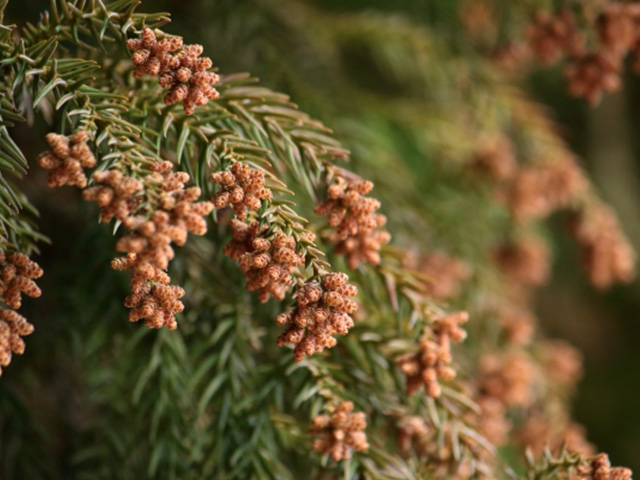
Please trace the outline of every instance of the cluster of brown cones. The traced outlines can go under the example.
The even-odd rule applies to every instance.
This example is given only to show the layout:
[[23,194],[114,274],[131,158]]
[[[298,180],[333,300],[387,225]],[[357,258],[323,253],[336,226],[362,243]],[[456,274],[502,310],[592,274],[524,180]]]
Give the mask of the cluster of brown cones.
[[584,175],[573,158],[565,157],[551,163],[521,166],[506,187],[503,198],[516,221],[523,222],[533,219],[541,219],[561,208],[567,207],[573,199],[585,189],[587,185]]
[[37,162],[41,167],[51,171],[49,175],[48,181],[49,187],[55,187],[67,185],[85,188],[87,184],[87,180],[83,168],[93,168],[97,162],[86,142],[89,138],[88,132],[80,131],[68,138],[63,135],[50,133],[45,136],[45,140],[51,148],[51,150],[43,153],[37,157]]
[[471,161],[471,167],[477,171],[484,174],[495,182],[501,182],[512,178],[517,168],[517,164],[513,147],[509,139],[502,135],[495,135],[482,140],[478,145]]
[[632,473],[630,469],[623,467],[612,467],[608,456],[604,453],[600,453],[593,458],[588,466],[582,466],[578,467],[576,480],[631,480],[632,476]]
[[615,283],[627,283],[635,279],[635,264],[636,258],[633,249],[624,235],[616,215],[610,208],[603,206],[597,206],[577,213],[572,220],[570,230],[582,249],[582,262],[592,284],[601,289],[605,289]]
[[222,187],[211,200],[216,208],[224,208],[228,206],[232,206],[238,220],[243,221],[247,218],[247,211],[257,211],[262,206],[262,200],[270,199],[272,196],[272,191],[265,187],[265,175],[263,171],[249,167],[249,166],[240,162],[235,162],[228,171],[215,172],[211,176],[212,181]]
[[94,172],[92,176],[93,184],[87,187],[87,180],[82,168],[95,167],[95,159],[86,143],[89,137],[88,132],[78,131],[69,138],[55,134],[48,134],[46,139],[53,150],[39,156],[39,164],[52,169],[49,182],[51,186],[76,185],[82,188],[85,200],[96,202],[101,209],[100,220],[105,223],[117,218],[130,233],[119,239],[116,246],[117,250],[127,254],[112,261],[112,267],[117,270],[132,270],[131,287],[132,293],[124,302],[130,310],[129,321],[144,320],[147,327],[156,328],[167,326],[170,330],[178,327],[174,314],[182,311],[184,307],[180,299],[185,293],[183,289],[170,283],[170,278],[166,271],[175,254],[171,243],[181,246],[185,244],[188,234],[203,235],[208,230],[204,216],[212,212],[214,205],[210,202],[196,202],[202,191],[197,187],[186,188],[185,183],[189,181],[189,174],[182,172],[172,172],[173,164],[168,161],[159,161],[150,166],[149,171],[134,177],[115,169]]
[[296,252],[296,243],[293,237],[289,237],[282,233],[278,233],[269,238],[265,238],[266,226],[261,227],[257,221],[247,224],[235,219],[230,222],[233,239],[224,249],[224,253],[233,259],[238,260],[248,282],[246,288],[250,291],[258,291],[258,295],[261,302],[265,302],[272,296],[281,301],[292,283],[292,274],[295,269],[305,263],[302,255]]
[[547,243],[541,238],[530,235],[501,245],[497,250],[495,256],[496,262],[501,271],[511,280],[519,284],[530,287],[539,286],[545,283],[549,279],[550,261],[550,252]]
[[438,380],[452,380],[456,375],[456,371],[448,365],[452,362],[450,347],[451,342],[460,342],[466,338],[466,333],[459,325],[468,321],[468,314],[464,312],[457,312],[440,318],[434,323],[430,336],[422,340],[419,345],[420,352],[404,354],[396,358],[396,363],[407,378],[406,388],[408,397],[412,395],[424,384],[427,395],[433,398],[438,398],[441,394],[441,387]]
[[38,297],[42,294],[40,289],[33,280],[43,275],[43,272],[39,265],[25,255],[18,253],[8,254],[0,250],[0,293],[2,297],[2,301],[8,308],[0,307],[0,376],[2,372],[2,367],[6,367],[11,362],[12,354],[22,354],[25,348],[25,344],[21,337],[32,333],[34,328],[26,319],[15,311],[21,307],[21,297],[23,293],[31,297]]
[[575,17],[569,9],[562,9],[554,14],[543,10],[537,12],[532,22],[527,29],[527,35],[531,49],[538,59],[546,65],[550,65],[560,60],[565,55],[579,55],[584,51],[584,37],[580,32]]
[[329,215],[329,225],[337,230],[330,236],[330,241],[336,245],[336,253],[346,256],[349,268],[354,269],[362,262],[378,265],[380,261],[379,249],[390,240],[390,234],[382,228],[386,222],[386,216],[374,213],[380,206],[380,202],[376,199],[364,196],[374,187],[370,181],[349,181],[337,175],[335,183],[328,187],[328,200],[318,206],[315,211],[317,215]]
[[369,447],[364,430],[366,426],[365,414],[361,412],[353,412],[354,406],[352,402],[344,402],[337,407],[332,415],[320,415],[313,418],[310,434],[317,436],[313,443],[313,449],[324,454],[328,454],[334,461],[338,461],[350,458],[353,451],[366,451]]
[[520,406],[525,407],[531,404],[533,400],[533,385],[536,374],[535,366],[525,353],[515,350],[513,351],[482,355],[479,364],[479,389],[482,397],[489,397],[497,399],[505,406]]
[[131,233],[119,239],[116,245],[117,250],[128,255],[112,261],[112,268],[119,270],[132,270],[131,287],[132,293],[125,301],[125,306],[131,309],[129,316],[130,321],[145,320],[145,324],[151,328],[160,328],[165,325],[170,329],[178,328],[174,314],[180,312],[185,308],[179,299],[185,294],[184,289],[170,284],[170,278],[165,271],[175,254],[171,243],[181,246],[185,244],[188,234],[203,235],[208,230],[204,217],[213,211],[213,205],[209,202],[196,202],[202,193],[198,187],[185,188],[184,183],[189,180],[189,175],[183,172],[172,173],[173,163],[166,161],[152,165],[152,173],[145,178],[145,189],[156,191],[156,202],[154,206],[150,201],[144,212],[137,212],[124,218],[122,223]]
[[212,86],[219,82],[219,75],[208,71],[212,66],[212,60],[207,57],[200,57],[204,48],[200,45],[184,45],[181,37],[166,38],[158,42],[154,31],[148,28],[143,28],[140,39],[131,39],[127,41],[127,48],[132,51],[131,58],[135,66],[134,75],[139,78],[146,74],[156,75],[160,77],[159,83],[161,87],[169,90],[164,99],[165,105],[171,105],[183,101],[184,112],[188,115],[192,114],[197,106],[207,105],[208,101],[218,98],[219,92]]
[[312,280],[301,287],[296,296],[296,307],[291,310],[280,315],[275,322],[279,325],[289,327],[278,338],[278,345],[295,344],[294,359],[299,362],[305,357],[336,345],[335,334],[346,335],[354,323],[351,315],[359,309],[357,303],[349,298],[357,295],[357,288],[353,285],[347,283],[349,277],[343,273],[332,273],[324,276],[320,283]]
[[571,60],[565,71],[569,84],[569,90],[572,95],[585,98],[592,105],[598,104],[603,93],[619,90],[621,83],[620,76],[624,66],[624,60],[629,53],[633,53],[636,59],[634,68],[639,71],[640,47],[640,4],[617,2],[607,0],[602,2],[601,9],[593,24],[588,26],[597,33],[597,45],[591,50],[585,48],[585,36],[580,32],[573,13],[566,8],[555,12],[539,11],[528,30],[530,47],[539,59],[546,64],[550,64],[566,56]]

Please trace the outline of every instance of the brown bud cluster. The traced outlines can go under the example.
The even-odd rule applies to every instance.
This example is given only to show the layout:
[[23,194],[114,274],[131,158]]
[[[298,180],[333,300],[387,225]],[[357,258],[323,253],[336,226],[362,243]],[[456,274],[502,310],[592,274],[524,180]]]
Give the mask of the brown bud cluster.
[[511,429],[511,424],[507,417],[507,413],[505,405],[496,398],[489,396],[483,396],[475,401],[480,409],[480,413],[476,415],[475,423],[479,433],[485,437],[490,443],[496,446],[501,446],[507,443],[509,433]]
[[87,179],[82,168],[91,168],[95,166],[96,161],[91,151],[86,142],[89,138],[88,132],[80,131],[74,134],[69,138],[54,133],[50,133],[45,136],[45,140],[52,149],[37,156],[37,162],[41,167],[51,171],[49,174],[48,183],[50,187],[55,187],[67,185],[83,188],[87,186]]
[[556,62],[566,55],[575,55],[581,53],[584,48],[584,37],[578,30],[574,15],[569,9],[563,9],[554,14],[547,11],[538,11],[532,23],[527,30],[527,34],[530,47],[539,60],[545,64],[550,65]]
[[364,196],[374,187],[370,181],[348,181],[341,177],[337,177],[336,182],[328,188],[328,200],[318,206],[315,211],[316,215],[329,215],[328,225],[337,228],[329,240],[336,245],[336,253],[346,256],[349,268],[355,269],[362,261],[376,265],[380,262],[379,250],[381,246],[389,242],[390,234],[381,228],[386,222],[386,216],[374,213],[380,206],[380,202],[376,199]]
[[[184,289],[170,284],[170,278],[165,272],[174,253],[171,243],[181,246],[185,244],[188,233],[203,235],[208,230],[204,217],[214,209],[210,202],[196,202],[202,191],[197,187],[185,188],[185,184],[189,179],[189,175],[183,172],[171,172],[173,164],[169,161],[155,163],[152,167],[153,173],[144,178],[150,188],[155,187],[159,190],[155,205],[142,214],[126,216],[121,222],[131,233],[119,239],[116,245],[117,250],[128,255],[115,259],[112,263],[112,268],[119,270],[132,270],[131,286],[132,294],[124,301],[126,307],[130,308],[129,321],[145,320],[145,324],[151,328],[160,328],[166,326],[172,330],[178,327],[174,315],[185,308],[179,299],[185,294]],[[121,182],[130,177],[121,177]]]
[[422,418],[413,416],[402,418],[399,422],[399,427],[396,442],[401,453],[406,456],[412,450],[416,451],[418,454],[422,454],[428,450],[428,443],[430,443],[430,430],[425,423]]
[[458,11],[458,17],[461,24],[468,35],[473,39],[479,42],[490,39],[494,37],[497,29],[496,20],[496,15],[492,3],[486,0],[466,0],[461,2]]
[[588,466],[584,466],[578,467],[578,475],[574,478],[577,480],[632,480],[632,472],[630,469],[623,467],[612,467],[608,456],[604,453],[600,453],[593,458]]
[[537,345],[542,366],[544,369],[548,378],[561,384],[573,386],[582,378],[582,364],[583,360],[581,352],[564,341],[558,340],[547,340]]
[[184,45],[181,37],[166,38],[158,42],[154,32],[149,28],[144,28],[141,35],[141,39],[131,39],[127,41],[127,48],[132,51],[131,58],[135,66],[134,76],[139,79],[145,74],[156,75],[160,77],[159,82],[160,86],[169,90],[164,99],[165,105],[172,105],[182,100],[184,111],[187,115],[193,114],[196,106],[206,105],[208,101],[218,98],[219,93],[212,85],[218,83],[219,79],[218,75],[208,71],[212,66],[212,60],[207,57],[200,57],[204,48],[200,45]]
[[529,406],[533,401],[533,384],[536,372],[533,363],[524,353],[515,351],[498,354],[486,354],[480,358],[479,369],[479,381],[480,391],[483,396],[495,398],[506,406]]
[[115,218],[121,221],[127,220],[136,210],[142,199],[137,194],[141,193],[144,187],[141,181],[125,175],[116,170],[94,172],[92,176],[94,184],[83,191],[83,198],[88,201],[95,201],[101,210],[100,221],[106,223]]
[[467,263],[457,258],[450,256],[443,252],[433,252],[423,258],[418,267],[418,271],[425,274],[430,280],[427,289],[430,295],[437,300],[443,300],[457,297],[460,293],[461,287],[461,283],[467,280],[471,277],[471,269]]
[[550,263],[550,253],[547,244],[541,238],[534,236],[528,236],[498,247],[495,257],[498,266],[503,273],[512,281],[521,285],[533,287],[546,283],[549,277]]
[[466,333],[459,325],[468,321],[468,314],[464,312],[458,312],[441,317],[433,325],[429,337],[422,340],[419,345],[420,353],[411,353],[402,355],[396,358],[396,363],[407,378],[407,395],[412,396],[423,384],[427,393],[430,397],[437,398],[441,395],[441,387],[438,380],[452,380],[456,375],[456,371],[448,365],[452,362],[450,347],[451,342],[460,342],[466,338]]
[[530,450],[537,457],[543,454],[545,449],[549,449],[553,453],[559,453],[565,448],[569,451],[588,456],[595,454],[594,446],[586,440],[586,431],[583,426],[573,422],[568,422],[566,418],[560,418],[556,415],[552,416],[541,412],[537,412],[529,415],[525,422],[515,433],[515,440]]
[[354,323],[351,315],[357,311],[358,307],[357,303],[349,298],[357,295],[357,286],[347,283],[349,277],[343,273],[331,273],[324,276],[320,284],[316,281],[307,282],[301,287],[296,296],[296,307],[278,316],[276,323],[281,326],[288,326],[287,330],[280,335],[277,341],[278,345],[295,344],[294,353],[294,359],[299,362],[306,356],[310,356],[327,348],[331,348],[337,344],[334,334],[346,335]]
[[586,209],[576,215],[571,223],[571,231],[582,250],[582,263],[592,284],[598,288],[603,289],[607,288],[614,283],[627,283],[635,279],[635,253],[622,231],[618,220],[615,214],[610,208],[603,206]]
[[537,320],[531,312],[525,310],[505,308],[499,313],[499,321],[505,335],[507,342],[513,345],[522,346],[530,344],[535,332],[535,328],[537,324]]
[[633,52],[636,57],[635,69],[639,70],[640,62],[636,61],[640,56],[640,5],[633,3],[604,1],[592,27],[597,32],[597,45],[590,52],[585,49],[583,36],[577,32],[576,23],[572,14],[566,9],[553,14],[546,12],[539,12],[529,31],[530,45],[532,49],[543,62],[550,63],[565,55],[570,56],[570,62],[565,71],[569,84],[569,90],[572,95],[586,98],[591,105],[598,104],[603,92],[617,91],[621,84],[620,76],[624,66],[624,60],[628,53]]
[[6,367],[11,361],[12,353],[23,354],[25,345],[21,337],[33,333],[34,327],[26,319],[15,311],[21,306],[21,294],[23,293],[31,297],[37,297],[41,296],[41,291],[33,280],[42,276],[43,272],[39,265],[31,260],[25,255],[18,253],[7,254],[0,250],[0,292],[4,303],[10,308],[6,309],[0,308],[0,376],[2,372],[2,367]]
[[14,310],[6,309],[0,309],[0,375],[2,375],[2,367],[7,367],[10,363],[12,358],[12,354],[23,354],[25,347],[25,343],[21,337],[32,333],[34,329],[33,325],[29,323],[26,319]]
[[8,255],[0,252],[0,292],[4,303],[12,309],[16,310],[21,307],[21,296],[23,293],[31,297],[36,298],[41,295],[41,290],[33,280],[42,276],[43,272],[39,265],[31,260],[25,255],[19,253],[15,253]]
[[580,193],[585,189],[587,181],[572,157],[565,157],[555,163],[549,164],[524,166],[519,169],[504,193],[504,199],[515,219],[522,222],[527,220],[543,218],[560,208],[564,208]]
[[593,106],[598,104],[602,96],[603,92],[614,92],[620,89],[621,85],[620,75],[622,68],[621,62],[618,58],[607,51],[592,52],[579,57],[566,67],[565,74],[569,83],[569,92],[572,96],[579,97],[583,97]]
[[599,40],[603,49],[618,57],[623,58],[627,53],[631,49],[637,48],[637,42],[640,36],[640,5],[636,3],[621,3],[607,2],[604,6],[602,11],[596,20],[596,28]]
[[310,434],[317,436],[313,443],[312,448],[316,451],[329,455],[333,461],[337,461],[349,459],[354,451],[366,451],[369,447],[364,429],[366,428],[366,418],[363,412],[352,413],[354,406],[352,402],[344,402],[337,407],[332,415],[320,415],[315,417],[310,428]]
[[[399,452],[404,456],[408,456],[411,451],[415,452],[422,462],[426,463],[436,478],[445,478],[453,480],[463,480],[473,478],[495,478],[486,475],[488,464],[484,462],[489,459],[490,455],[487,450],[472,438],[460,435],[452,429],[451,423],[446,422],[440,427],[434,428],[431,422],[427,424],[421,417],[401,417],[398,422],[398,433],[396,439]],[[459,456],[455,450],[454,443],[456,443],[466,450],[467,455]],[[483,463],[482,467],[478,462]]]
[[283,300],[287,290],[292,283],[292,272],[298,267],[304,264],[304,257],[295,251],[297,246],[293,237],[289,237],[282,233],[277,233],[269,239],[264,236],[267,227],[260,228],[259,223],[255,221],[248,224],[235,219],[230,222],[233,239],[224,249],[224,253],[233,259],[238,260],[247,280],[246,288],[250,291],[258,291],[258,296],[261,302],[265,302],[272,296],[279,300]]
[[[171,279],[164,271],[175,254],[170,244],[184,245],[189,232],[198,235],[206,234],[207,226],[203,217],[214,209],[210,202],[194,202],[202,194],[199,188],[184,188],[190,176],[183,172],[171,172],[173,165],[170,161],[155,163],[151,168],[152,172],[144,177],[145,183],[115,170],[95,172],[92,177],[96,185],[84,189],[83,196],[87,201],[94,201],[101,207],[101,222],[107,222],[116,217],[131,233],[117,241],[116,249],[128,255],[112,261],[112,268],[119,270],[133,270],[131,282],[132,294],[125,301],[125,305],[132,309],[129,315],[130,322],[144,319],[147,326],[157,328],[164,326],[174,330],[177,326],[174,315],[183,310],[184,306],[179,300],[185,293],[180,287],[169,285]],[[78,132],[71,137],[71,142],[61,135],[49,134],[46,138],[53,151],[39,156],[39,164],[53,168],[52,174],[59,178],[69,169],[65,166],[72,162],[78,170],[65,183],[85,187],[87,183],[82,167],[93,167],[96,161],[86,145],[88,133]],[[58,160],[65,159],[62,166],[50,162],[53,157]],[[15,296],[14,289],[5,293]]]
[[248,210],[258,210],[262,204],[262,200],[268,199],[272,197],[272,191],[265,187],[265,179],[264,172],[260,170],[252,168],[240,162],[235,162],[228,171],[216,172],[211,175],[212,181],[222,187],[211,200],[216,208],[224,208],[231,205],[239,221],[243,221],[246,219]]
[[496,182],[500,182],[512,178],[515,173],[517,168],[517,164],[512,144],[508,138],[500,135],[497,135],[487,139],[480,143],[471,160],[471,166],[476,170],[486,175],[492,180]]

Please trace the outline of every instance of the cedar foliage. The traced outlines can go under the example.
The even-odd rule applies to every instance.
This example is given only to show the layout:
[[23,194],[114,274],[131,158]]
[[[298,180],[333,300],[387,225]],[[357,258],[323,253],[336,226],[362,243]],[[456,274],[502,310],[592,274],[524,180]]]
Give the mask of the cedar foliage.
[[[599,288],[634,279],[634,254],[612,210],[606,206],[542,107],[526,95],[520,77],[529,67],[517,52],[526,45],[528,29],[548,2],[415,2],[402,17],[370,13],[327,13],[299,1],[267,2],[194,2],[194,12],[211,14],[210,43],[220,51],[203,51],[214,60],[237,57],[288,90],[291,96],[263,87],[253,75],[196,67],[195,54],[188,74],[175,67],[150,67],[143,38],[173,39],[168,13],[142,13],[138,0],[54,0],[37,22],[16,27],[3,15],[9,0],[0,0],[0,196],[0,250],[37,257],[45,269],[42,297],[19,310],[37,326],[22,357],[4,368],[0,384],[0,466],[3,478],[108,478],[325,479],[538,478],[631,478],[627,470],[614,467],[588,443],[570,415],[569,403],[580,374],[580,354],[566,344],[545,339],[532,312],[532,292],[549,278],[549,216],[557,212],[568,221],[589,279]],[[248,200],[247,182],[222,178],[237,165],[248,168],[266,191]],[[64,161],[84,141],[95,159],[72,167],[88,179],[68,175]],[[577,28],[594,36],[606,7],[594,1]],[[95,222],[99,210],[82,199],[96,200],[107,183],[124,210],[100,203],[103,225]],[[52,184],[76,184],[50,192],[38,163],[54,172]],[[275,285],[258,283],[271,265],[281,272]],[[118,189],[105,172],[116,172],[136,188]],[[205,98],[189,97],[189,88],[212,84]],[[336,320],[333,330],[312,315],[321,310]],[[151,236],[170,223],[161,250]],[[44,124],[49,137],[23,139]],[[458,14],[465,29],[445,33]],[[244,231],[251,222],[257,242],[247,243]],[[56,250],[51,250],[38,224],[50,231]],[[234,188],[245,188],[243,200],[231,202]],[[183,61],[186,50],[176,46],[167,51]],[[409,19],[427,12],[429,26]],[[198,84],[193,74],[217,71]],[[111,263],[117,251],[135,256]],[[554,7],[578,8],[569,0]],[[192,216],[207,216],[206,227]],[[347,234],[348,218],[358,222]],[[171,220],[155,221],[158,211]]]

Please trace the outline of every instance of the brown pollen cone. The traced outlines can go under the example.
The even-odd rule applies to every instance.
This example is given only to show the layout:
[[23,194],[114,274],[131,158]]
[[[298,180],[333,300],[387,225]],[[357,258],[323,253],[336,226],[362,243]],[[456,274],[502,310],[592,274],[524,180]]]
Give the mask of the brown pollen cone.
[[533,382],[537,373],[531,360],[523,353],[515,351],[501,354],[486,354],[480,358],[479,369],[479,379],[480,391],[483,396],[497,398],[504,406],[529,406],[533,401]]
[[304,259],[301,254],[296,252],[296,242],[293,237],[289,237],[282,233],[277,233],[269,238],[264,237],[266,226],[261,229],[256,221],[248,224],[235,219],[231,221],[232,241],[224,248],[224,253],[234,260],[238,260],[247,280],[247,291],[258,291],[258,296],[261,302],[265,302],[272,296],[281,301],[284,297],[293,280],[291,275],[296,268],[304,264]]
[[131,39],[127,41],[127,48],[132,51],[131,58],[135,66],[134,76],[139,79],[145,74],[160,76],[159,81],[160,86],[169,90],[164,99],[165,105],[172,105],[178,102],[183,102],[184,112],[188,115],[194,113],[196,106],[202,106],[219,97],[219,92],[211,86],[219,82],[219,75],[208,71],[212,66],[212,60],[207,57],[200,57],[204,48],[200,45],[184,45],[181,37],[168,38],[158,41],[154,32],[149,28],[143,28],[140,39]]
[[382,246],[390,241],[390,234],[382,228],[386,222],[386,216],[374,213],[380,206],[380,202],[376,199],[364,196],[374,187],[371,181],[355,181],[347,182],[343,177],[336,177],[336,182],[328,188],[328,200],[316,207],[315,213],[319,215],[329,215],[328,224],[336,229],[329,240],[336,245],[336,253],[346,256],[349,268],[354,269],[362,262],[378,265],[380,261],[379,251]]
[[569,83],[569,92],[572,96],[579,97],[583,97],[593,106],[598,104],[602,96],[603,92],[613,92],[618,91],[621,87],[620,73],[622,69],[622,64],[621,60],[618,56],[607,51],[600,51],[592,53],[586,54],[578,58],[568,65],[565,70],[565,75]]
[[513,242],[505,244],[499,247],[495,255],[497,264],[501,271],[511,280],[519,284],[530,287],[539,286],[545,284],[549,278],[550,262],[550,253],[546,242],[541,238],[534,236],[529,236]]
[[[12,354],[23,354],[25,347],[25,343],[21,337],[33,333],[34,327],[26,319],[15,311],[21,307],[21,295],[25,294],[31,297],[38,297],[42,294],[40,289],[33,280],[43,275],[43,272],[39,265],[20,252],[8,254],[0,249],[0,293],[2,297],[2,301],[7,308],[0,308],[0,367],[6,367],[11,362]],[[0,368],[0,376],[2,373],[2,368]]]
[[93,168],[97,162],[86,142],[89,138],[88,132],[80,131],[74,134],[69,138],[63,135],[50,133],[45,136],[45,140],[52,149],[37,156],[37,163],[43,168],[50,170],[48,181],[49,187],[55,187],[67,185],[83,188],[87,186],[87,180],[83,168]]
[[564,157],[557,162],[537,165],[527,165],[519,167],[515,175],[503,193],[504,200],[515,219],[520,222],[544,218],[558,209],[568,206],[571,201],[586,188],[587,183],[582,172],[572,157]]
[[492,181],[499,182],[510,179],[515,173],[517,166],[514,150],[512,145],[508,138],[500,135],[496,135],[483,141],[478,147],[471,160],[471,167],[480,172],[486,174]]
[[[189,179],[189,175],[183,172],[171,172],[174,165],[166,160],[152,165],[152,174],[146,177],[147,188],[155,187],[158,191],[156,195],[156,204],[135,217],[129,209],[123,210],[123,224],[131,233],[120,238],[115,246],[118,251],[126,253],[124,257],[117,258],[112,261],[112,268],[119,270],[132,270],[131,286],[132,294],[125,299],[125,306],[131,309],[129,316],[130,321],[145,320],[145,324],[151,328],[160,328],[164,326],[172,330],[178,327],[174,316],[185,308],[180,299],[185,293],[181,287],[170,284],[171,279],[165,271],[175,254],[171,244],[181,246],[185,244],[188,234],[203,235],[208,230],[204,217],[214,209],[210,202],[196,202],[202,193],[198,187],[185,188],[185,184]],[[111,184],[117,199],[117,186],[123,184],[136,187],[128,189],[130,193],[143,188],[142,183],[129,177],[113,174],[118,172],[102,172],[108,182],[112,178]],[[106,209],[111,209],[112,202],[105,203],[103,209],[103,218]],[[121,192],[122,198],[127,199],[126,192]],[[105,216],[110,219],[110,213]]]
[[278,345],[295,344],[294,353],[294,359],[300,362],[304,357],[320,352],[326,348],[331,348],[337,344],[334,334],[346,335],[354,323],[351,315],[357,311],[358,307],[357,303],[349,298],[357,295],[357,288],[353,285],[347,283],[349,277],[343,273],[331,273],[324,276],[320,282],[312,281],[304,284],[296,295],[296,305],[293,309],[278,316],[276,324],[289,327],[277,339]]
[[581,53],[584,48],[584,37],[579,33],[573,13],[569,9],[564,9],[552,14],[547,11],[539,11],[527,31],[527,35],[529,39],[529,46],[539,60],[546,65],[551,65],[566,55],[576,55]]
[[224,208],[228,206],[232,206],[238,220],[243,221],[246,219],[248,211],[257,211],[262,205],[262,200],[269,199],[272,197],[272,191],[265,187],[265,181],[264,172],[250,167],[240,162],[235,162],[228,171],[217,172],[212,174],[211,178],[213,182],[221,186],[219,190],[211,200],[216,208]]
[[592,284],[599,289],[605,289],[616,283],[630,283],[636,276],[636,257],[632,247],[622,231],[618,218],[610,208],[602,206],[586,209],[574,216],[569,229],[582,250],[582,263]]
[[310,434],[317,436],[313,443],[313,449],[331,457],[333,461],[337,461],[349,459],[354,451],[366,451],[369,447],[364,429],[366,428],[366,418],[363,412],[352,413],[354,406],[352,402],[344,402],[338,406],[332,415],[320,415],[313,418]]
[[464,312],[457,312],[442,317],[434,322],[429,336],[421,341],[419,345],[420,352],[415,354],[410,353],[399,356],[395,361],[402,372],[407,378],[407,395],[410,396],[417,392],[420,386],[424,385],[427,395],[433,398],[438,398],[441,394],[441,387],[438,380],[452,380],[456,375],[456,371],[448,365],[452,362],[450,347],[451,342],[457,343],[463,341],[466,337],[466,333],[459,325],[468,321],[468,314]]

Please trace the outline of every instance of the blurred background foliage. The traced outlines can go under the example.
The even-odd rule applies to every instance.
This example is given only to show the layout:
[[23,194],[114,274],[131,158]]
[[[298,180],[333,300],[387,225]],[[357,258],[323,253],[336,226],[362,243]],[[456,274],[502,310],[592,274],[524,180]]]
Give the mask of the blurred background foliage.
[[[500,232],[509,236],[507,214],[486,208],[487,196],[481,185],[460,175],[459,157],[472,150],[477,139],[465,136],[463,132],[494,131],[500,123],[500,89],[510,89],[483,70],[477,45],[462,32],[459,18],[462,1],[448,0],[155,0],[142,3],[142,11],[171,11],[173,22],[165,29],[203,47],[222,73],[251,72],[266,87],[289,94],[304,112],[322,120],[354,154],[352,169],[373,181],[397,244],[421,243],[426,250],[444,248],[491,276],[485,253]],[[22,386],[52,425],[32,424],[9,395],[1,395],[3,416],[0,422],[15,421],[33,437],[55,435],[42,441],[49,451],[35,456],[20,478],[30,478],[28,468],[72,469],[72,427],[96,420],[68,392],[81,392],[100,397],[102,383],[113,382],[113,370],[87,384],[82,372],[109,360],[98,346],[108,330],[116,341],[135,335],[159,348],[148,332],[123,320],[124,308],[112,299],[125,297],[126,285],[120,275],[104,267],[112,257],[113,243],[96,223],[94,211],[68,190],[49,191],[43,171],[34,168],[22,187],[41,213],[40,228],[53,242],[43,246],[39,260],[47,273],[40,283],[47,295],[36,302],[27,301],[27,315],[37,327],[29,341],[28,355],[38,351],[38,369],[26,368],[25,358],[18,358],[6,373],[0,387],[22,375]],[[553,242],[553,279],[536,294],[535,308],[548,335],[565,339],[585,352],[585,374],[574,400],[575,419],[587,427],[590,441],[607,450],[613,462],[640,471],[640,373],[640,321],[640,283],[614,287],[606,293],[596,292],[580,274],[578,254],[564,231],[564,218],[554,218],[542,233]],[[606,97],[596,109],[567,96],[561,67],[531,71],[515,80],[536,101],[542,103],[606,200],[615,208],[635,248],[640,249],[640,142],[635,134],[640,97],[640,81],[626,77],[624,91]],[[46,124],[36,123],[32,128],[17,127],[13,133],[30,159],[42,151]],[[15,23],[37,20],[37,13],[49,6],[45,0],[12,0],[6,14]],[[509,14],[518,15],[516,4],[547,6],[552,1],[495,2],[503,37],[519,33]],[[218,285],[219,294],[248,299],[243,291],[228,291],[230,285]],[[52,338],[66,337],[67,353],[53,346]],[[409,45],[404,59],[398,44]],[[184,399],[184,411],[189,411],[191,399]],[[116,408],[137,408],[124,402]],[[132,346],[123,344],[121,356]],[[113,397],[95,401],[114,402]]]

